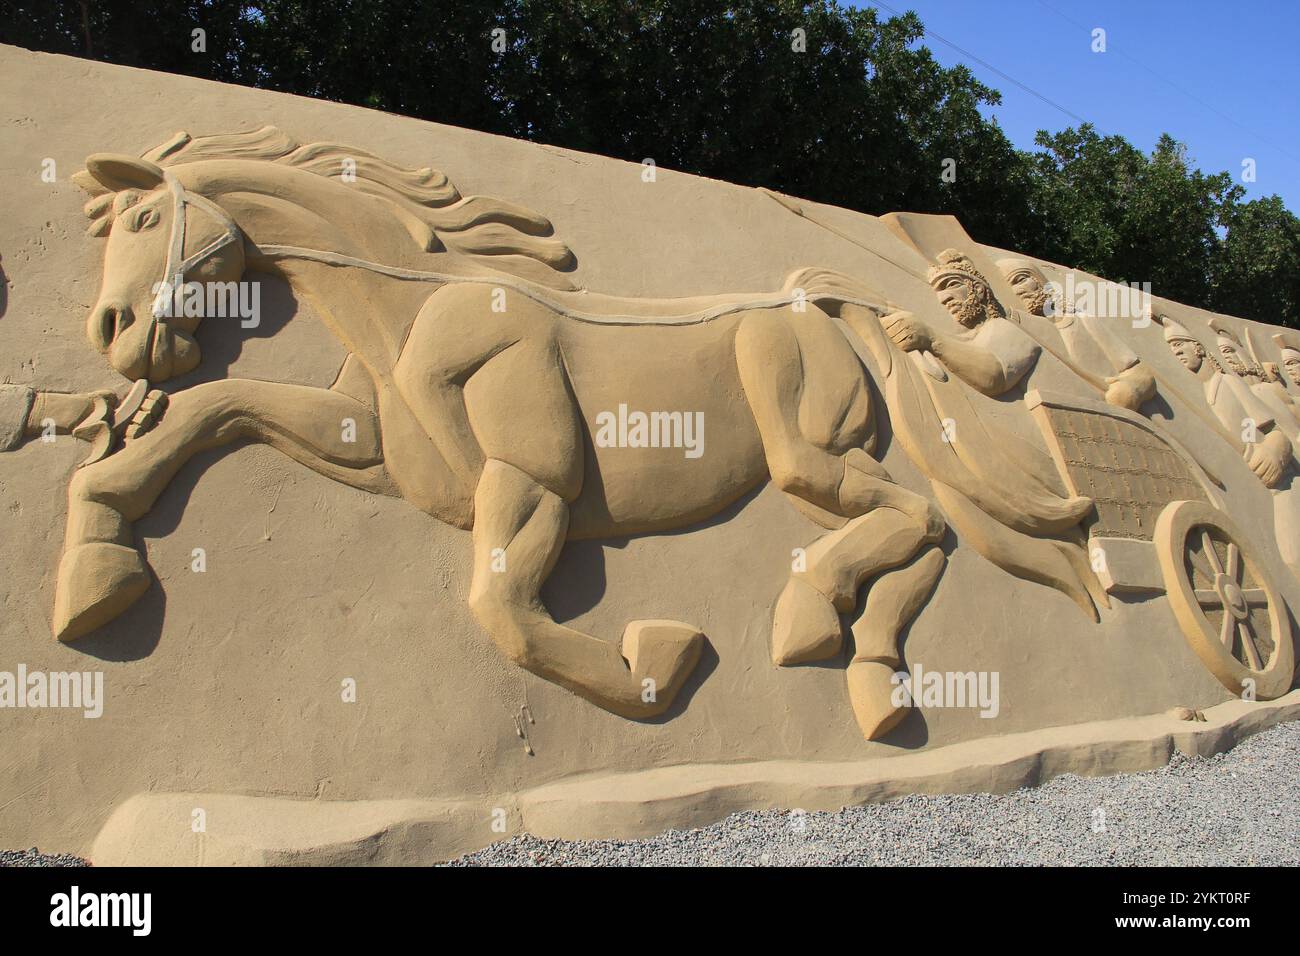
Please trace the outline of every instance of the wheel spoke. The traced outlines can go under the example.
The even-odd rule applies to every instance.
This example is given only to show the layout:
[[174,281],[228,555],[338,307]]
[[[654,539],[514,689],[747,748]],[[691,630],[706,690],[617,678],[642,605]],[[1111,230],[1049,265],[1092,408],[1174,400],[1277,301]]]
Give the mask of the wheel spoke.
[[1224,646],[1231,652],[1233,640],[1233,632],[1234,618],[1225,608],[1221,629],[1220,638]]
[[1244,652],[1247,657],[1252,670],[1261,671],[1264,667],[1254,641],[1250,628],[1247,623],[1243,621],[1238,626],[1238,630]]
[[1195,594],[1199,604],[1203,607],[1219,608],[1223,608],[1223,600],[1217,591],[1213,589],[1196,589]]
[[1216,576],[1209,564],[1203,555],[1189,548],[1186,552],[1195,572],[1198,572],[1205,577],[1208,581],[1213,582]]
[[1251,589],[1243,589],[1241,593],[1248,606],[1257,607],[1266,607],[1268,603],[1267,593],[1261,588],[1253,588]]
[[1224,568],[1214,547],[1212,538],[1208,532],[1203,530],[1201,534],[1202,547],[1207,560],[1215,573],[1219,574],[1224,573]]
[[1229,542],[1227,549],[1227,559],[1225,572],[1233,582],[1240,583],[1239,573],[1241,569],[1240,564],[1240,553],[1235,543]]

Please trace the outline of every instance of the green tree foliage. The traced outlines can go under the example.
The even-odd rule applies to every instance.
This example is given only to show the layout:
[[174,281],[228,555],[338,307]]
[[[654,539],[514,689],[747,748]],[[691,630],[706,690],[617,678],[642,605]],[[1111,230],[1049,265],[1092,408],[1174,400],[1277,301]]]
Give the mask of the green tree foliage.
[[[244,63],[252,5],[215,0],[125,0],[119,3],[106,3],[101,0],[0,0],[0,42],[42,51],[86,57],[130,66],[231,82],[250,82]],[[195,53],[193,30],[203,29],[206,53]]]
[[[924,32],[915,14],[881,21],[874,9],[850,10],[829,2],[805,4],[791,0],[554,0],[521,4],[520,32],[504,67],[512,134],[637,161],[652,157],[658,165],[748,185],[760,185],[823,202],[864,210],[952,211],[990,241],[1013,243],[1024,217],[1013,191],[1022,161],[1001,131],[981,118],[979,106],[999,102],[996,92],[979,83],[965,68],[944,69],[918,41]],[[942,183],[939,174],[945,157],[957,161],[957,182]]]
[[[1226,173],[1202,174],[1167,134],[1149,156],[1118,136],[1101,136],[1089,126],[1038,135],[1035,152],[1017,151],[985,111],[1001,99],[964,67],[944,68],[920,42],[925,32],[914,13],[884,19],[873,9],[847,9],[834,0],[325,0],[116,0],[0,0],[0,42],[345,102],[601,154],[779,191],[875,214],[896,210],[954,214],[977,240],[1078,267],[1118,281],[1150,281],[1155,294],[1264,321],[1300,324],[1299,220],[1275,196],[1248,203]],[[206,52],[193,51],[195,28],[204,29]]]
[[1041,130],[1035,140],[1040,149],[1034,156],[1035,205],[1052,216],[1051,228],[1038,244],[1041,256],[1119,281],[1148,281],[1155,293],[1197,305],[1209,305],[1212,276],[1221,252],[1219,232],[1225,215],[1245,193],[1226,173],[1207,176],[1189,165],[1184,147],[1165,133],[1148,157],[1119,136],[1101,137],[1089,124],[1052,135]]
[[1272,323],[1300,327],[1300,219],[1285,208],[1279,196],[1230,205],[1221,216],[1227,233],[1219,246],[1211,276],[1211,308]]

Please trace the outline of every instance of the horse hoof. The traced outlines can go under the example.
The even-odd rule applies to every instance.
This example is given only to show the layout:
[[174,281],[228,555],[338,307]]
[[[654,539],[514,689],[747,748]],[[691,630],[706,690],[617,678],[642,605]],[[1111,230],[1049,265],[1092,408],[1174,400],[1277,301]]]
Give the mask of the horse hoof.
[[857,721],[865,739],[878,740],[897,726],[907,714],[907,707],[894,705],[893,695],[897,685],[893,681],[895,667],[880,661],[851,661],[846,671],[850,701]]
[[828,659],[840,651],[843,641],[843,632],[839,616],[830,600],[805,580],[793,577],[787,583],[777,602],[773,618],[772,645],[772,660],[778,666],[789,666]]
[[687,677],[698,663],[705,637],[698,629],[680,622],[667,620],[642,620],[629,623],[624,633],[621,644],[622,655],[639,685],[640,701],[639,716],[653,716],[667,709]]
[[77,546],[65,553],[60,563],[56,587],[53,632],[56,639],[65,642],[76,640],[112,620],[142,596],[152,583],[146,563],[136,549],[112,543],[94,542]]

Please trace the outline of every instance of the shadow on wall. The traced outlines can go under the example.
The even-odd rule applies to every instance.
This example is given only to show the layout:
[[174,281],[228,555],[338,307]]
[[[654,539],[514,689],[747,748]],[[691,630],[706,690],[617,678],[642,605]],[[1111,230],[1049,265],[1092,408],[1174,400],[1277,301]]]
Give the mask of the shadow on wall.
[[[101,660],[119,662],[143,659],[153,653],[161,639],[166,605],[165,591],[155,576],[149,589],[137,603],[111,622],[76,642],[75,648]],[[227,446],[198,453],[182,467],[150,511],[135,524],[136,543],[144,549],[148,540],[166,537],[178,527],[191,496],[200,479],[219,459],[250,443],[238,442]]]
[[158,386],[170,394],[199,384],[231,378],[230,367],[239,359],[246,341],[253,338],[271,338],[283,329],[298,311],[298,303],[288,283],[276,276],[255,273],[247,272],[242,281],[259,285],[260,305],[258,325],[250,328],[243,327],[238,317],[205,319],[199,327],[196,336],[202,351],[202,361],[194,371],[162,383]]
[[[584,539],[566,542],[555,567],[542,588],[542,599],[557,622],[567,622],[595,608],[604,597],[607,586],[604,552],[606,548],[624,549],[634,536],[623,536],[618,538]],[[726,523],[739,514],[765,487],[760,483],[717,514],[686,527],[634,537],[679,537]]]
[[128,611],[86,637],[77,641],[73,649],[103,661],[114,662],[136,661],[147,657],[156,649],[161,636],[167,600],[164,590],[155,579],[147,592]]

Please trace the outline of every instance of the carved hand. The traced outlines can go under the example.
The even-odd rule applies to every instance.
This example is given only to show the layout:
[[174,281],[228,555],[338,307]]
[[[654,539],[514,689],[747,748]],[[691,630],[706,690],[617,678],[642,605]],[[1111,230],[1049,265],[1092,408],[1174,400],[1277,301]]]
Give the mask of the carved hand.
[[904,351],[925,351],[931,349],[933,334],[928,325],[908,311],[898,311],[885,316],[881,320],[884,330],[898,348]]
[[1290,444],[1284,435],[1276,431],[1270,431],[1262,441],[1248,446],[1247,453],[1247,464],[1266,487],[1273,488],[1279,483],[1284,473],[1290,454]]
[[97,399],[102,399],[110,410],[116,406],[119,400],[117,394],[109,389],[85,393],[37,392],[28,416],[27,435],[32,436],[42,433],[47,420],[53,420],[57,433],[71,433],[97,411]]
[[141,436],[154,427],[161,418],[167,406],[167,394],[157,389],[150,389],[138,408],[131,415],[122,434],[124,442],[128,442]]
[[1139,362],[1117,375],[1106,378],[1106,401],[1110,404],[1137,412],[1146,401],[1154,396],[1156,389],[1156,382],[1152,373],[1144,363]]

